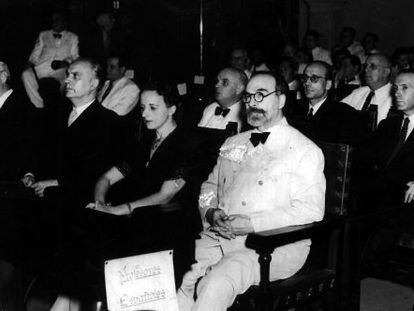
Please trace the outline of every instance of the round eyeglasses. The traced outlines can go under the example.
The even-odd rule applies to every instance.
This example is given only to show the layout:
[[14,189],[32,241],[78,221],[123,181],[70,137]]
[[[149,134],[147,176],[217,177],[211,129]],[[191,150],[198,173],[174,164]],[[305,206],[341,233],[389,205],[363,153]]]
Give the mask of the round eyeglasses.
[[242,98],[242,101],[245,103],[250,103],[252,97],[257,102],[262,102],[264,98],[270,95],[275,93],[278,95],[280,95],[280,91],[276,90],[267,94],[263,94],[262,92],[251,93],[245,92]]

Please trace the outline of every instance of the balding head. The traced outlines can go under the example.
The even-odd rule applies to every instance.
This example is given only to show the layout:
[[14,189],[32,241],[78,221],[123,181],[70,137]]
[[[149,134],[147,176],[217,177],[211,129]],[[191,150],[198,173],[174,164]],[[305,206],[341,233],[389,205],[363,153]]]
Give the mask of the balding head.
[[221,106],[225,107],[229,107],[235,103],[239,101],[245,89],[248,80],[246,75],[240,70],[233,68],[225,68],[219,72],[215,86],[215,97],[217,101]]
[[376,53],[378,54],[373,54],[368,57],[364,66],[365,70],[365,80],[368,86],[374,91],[380,88],[390,82],[391,70],[391,61],[387,55],[380,53]]

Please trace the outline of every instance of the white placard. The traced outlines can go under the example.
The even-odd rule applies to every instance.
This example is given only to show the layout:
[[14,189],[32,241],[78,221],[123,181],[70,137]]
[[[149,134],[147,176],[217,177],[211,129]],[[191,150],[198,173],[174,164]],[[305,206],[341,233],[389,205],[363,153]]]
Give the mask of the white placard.
[[182,84],[177,84],[177,89],[180,96],[186,95],[187,93],[187,87],[186,83],[180,83]]
[[132,311],[143,310],[178,311],[178,307],[175,287],[173,263],[172,257],[173,251],[169,250],[154,253],[122,258],[105,261],[105,279],[108,311]]
[[203,85],[204,83],[204,76],[200,76],[196,75],[195,77],[194,75],[194,84],[196,84]]

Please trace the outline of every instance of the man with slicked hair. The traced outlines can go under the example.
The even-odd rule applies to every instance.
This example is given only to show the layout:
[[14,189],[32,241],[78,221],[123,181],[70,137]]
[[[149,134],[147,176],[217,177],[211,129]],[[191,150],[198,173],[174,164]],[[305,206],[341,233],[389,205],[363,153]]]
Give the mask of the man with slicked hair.
[[198,126],[203,127],[219,129],[224,129],[228,126],[229,122],[233,122],[233,124],[237,125],[237,132],[240,132],[243,122],[241,98],[247,83],[247,77],[241,70],[233,68],[225,68],[219,72],[215,86],[215,97],[216,101],[205,108],[203,115],[198,125]]
[[[216,165],[206,181],[202,184],[199,200],[199,207],[204,229],[196,243],[196,262],[190,271],[186,273],[178,293],[179,311],[224,311],[231,306],[235,298],[260,281],[260,268],[256,252],[245,245],[247,234],[292,225],[306,224],[322,219],[324,213],[325,179],[323,173],[324,158],[321,151],[314,143],[288,124],[283,115],[282,109],[286,100],[287,85],[280,76],[270,73],[257,73],[249,80],[243,99],[247,112],[247,121],[254,129],[239,134],[229,138],[223,145]],[[310,240],[303,240],[298,242],[277,248],[272,254],[270,273],[270,280],[287,278],[297,272],[303,265],[309,252]]]

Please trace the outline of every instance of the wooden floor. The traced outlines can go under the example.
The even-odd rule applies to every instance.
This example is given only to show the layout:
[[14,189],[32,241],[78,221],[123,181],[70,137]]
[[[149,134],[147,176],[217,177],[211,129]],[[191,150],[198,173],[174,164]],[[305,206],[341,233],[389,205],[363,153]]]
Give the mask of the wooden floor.
[[360,311],[413,311],[414,301],[414,289],[407,286],[401,285],[384,280],[372,278],[367,278],[362,280],[361,287],[361,298]]

